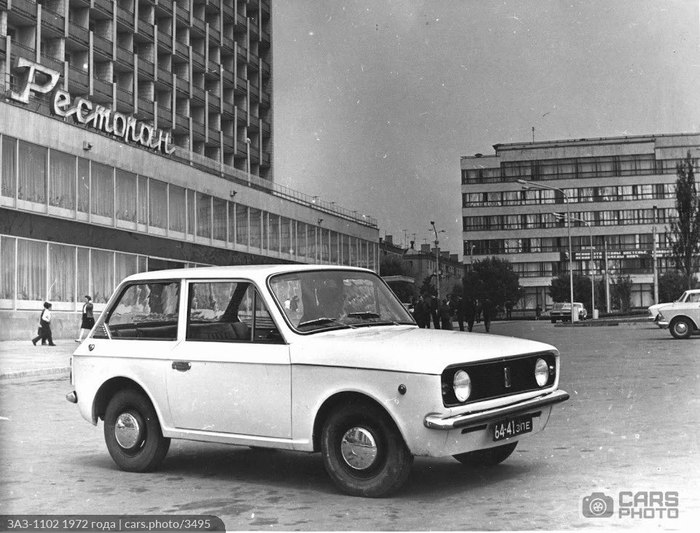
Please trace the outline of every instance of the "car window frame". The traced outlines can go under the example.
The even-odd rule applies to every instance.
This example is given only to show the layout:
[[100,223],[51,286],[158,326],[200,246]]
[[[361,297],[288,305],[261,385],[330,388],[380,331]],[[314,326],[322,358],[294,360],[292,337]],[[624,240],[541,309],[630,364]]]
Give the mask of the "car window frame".
[[[102,337],[95,337],[95,333],[101,328],[105,331],[107,337],[103,340],[136,341],[145,341],[178,342],[180,339],[181,330],[182,305],[182,286],[183,278],[169,278],[136,279],[123,282],[117,289],[111,298],[105,310],[98,319],[91,338],[102,339]],[[177,317],[175,324],[175,338],[142,337],[122,337],[114,336],[109,326],[109,322],[121,301],[126,291],[132,287],[137,285],[160,284],[166,285],[174,283],[179,285],[178,290]]]
[[[242,277],[229,277],[211,278],[189,278],[183,279],[183,291],[182,298],[184,326],[181,340],[185,342],[210,342],[225,343],[245,345],[251,344],[262,345],[284,345],[288,344],[284,330],[280,326],[272,311],[270,306],[259,286],[253,279]],[[252,287],[254,291],[252,324],[250,334],[251,338],[247,340],[237,339],[202,339],[188,338],[188,333],[190,322],[191,292],[190,286],[202,283],[245,283]],[[257,318],[255,311],[258,301],[262,302],[279,335],[279,339],[263,340],[256,340],[255,333]]]

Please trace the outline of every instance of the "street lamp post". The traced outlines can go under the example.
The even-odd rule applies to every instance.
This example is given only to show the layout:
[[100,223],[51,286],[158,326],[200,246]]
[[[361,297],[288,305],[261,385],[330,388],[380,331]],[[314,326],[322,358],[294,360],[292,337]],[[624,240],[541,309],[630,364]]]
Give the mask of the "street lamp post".
[[658,276],[657,253],[657,216],[658,212],[656,204],[653,207],[653,231],[652,235],[653,241],[652,245],[653,247],[652,255],[653,267],[653,277],[654,299],[654,303],[657,304],[659,303],[659,283]]
[[517,183],[521,184],[526,191],[531,187],[542,189],[547,189],[560,192],[563,196],[567,211],[567,230],[568,244],[569,266],[570,288],[571,318],[572,323],[576,321],[578,318],[574,312],[574,305],[573,271],[572,260],[573,262],[571,236],[570,225],[570,214],[569,197],[563,189],[547,185],[534,182],[529,182],[518,178]]
[[[440,300],[440,280],[439,257],[439,247],[438,232],[435,226],[435,222],[431,221],[430,223],[435,234],[435,243],[436,269],[435,273],[436,277],[436,296],[439,303]],[[440,230],[441,233],[446,231],[444,230]]]
[[[594,251],[592,230],[592,226],[590,222],[581,218],[573,216],[569,216],[572,220],[577,221],[584,224],[589,228],[589,234],[590,260],[592,266],[594,257]],[[595,313],[595,272],[594,265],[591,268],[591,314],[592,318],[596,318]],[[554,213],[554,217],[558,215],[557,213]]]

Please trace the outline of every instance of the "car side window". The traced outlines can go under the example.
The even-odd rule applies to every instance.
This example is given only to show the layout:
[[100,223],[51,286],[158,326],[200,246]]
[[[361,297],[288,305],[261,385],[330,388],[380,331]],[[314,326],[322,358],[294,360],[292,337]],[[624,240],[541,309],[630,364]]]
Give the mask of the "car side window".
[[[114,339],[165,340],[176,340],[178,319],[180,282],[174,281],[162,281],[133,283],[123,290],[116,304],[109,313],[103,324]],[[104,327],[96,330],[95,337],[106,337],[106,332]]]
[[282,338],[263,301],[252,283],[241,281],[206,281],[189,283],[188,307],[187,340],[218,342],[282,342]]

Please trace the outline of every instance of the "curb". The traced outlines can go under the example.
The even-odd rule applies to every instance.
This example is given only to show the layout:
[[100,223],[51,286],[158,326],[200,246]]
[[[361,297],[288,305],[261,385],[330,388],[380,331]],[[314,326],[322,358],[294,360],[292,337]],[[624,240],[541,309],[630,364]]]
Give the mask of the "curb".
[[63,376],[61,375],[70,376],[70,367],[56,367],[58,368],[37,369],[11,372],[7,372],[3,374],[0,374],[0,381],[19,379],[27,377],[57,376]]

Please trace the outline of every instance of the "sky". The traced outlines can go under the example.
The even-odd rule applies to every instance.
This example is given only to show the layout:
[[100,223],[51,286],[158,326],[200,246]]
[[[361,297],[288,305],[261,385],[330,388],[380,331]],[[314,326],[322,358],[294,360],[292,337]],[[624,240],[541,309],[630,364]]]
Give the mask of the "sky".
[[390,235],[401,246],[415,239],[417,245],[435,240],[431,220],[440,232],[440,248],[462,256],[460,156],[494,153],[493,144],[532,141],[537,141],[700,131],[700,0],[272,0],[274,169],[276,182],[377,219],[381,238]]

